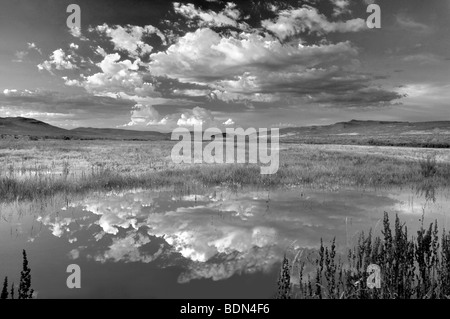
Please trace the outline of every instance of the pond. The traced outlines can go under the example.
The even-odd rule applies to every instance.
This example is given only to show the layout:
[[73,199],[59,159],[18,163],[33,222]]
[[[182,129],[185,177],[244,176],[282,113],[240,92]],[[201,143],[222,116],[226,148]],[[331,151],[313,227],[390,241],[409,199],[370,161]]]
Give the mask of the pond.
[[[358,189],[317,190],[302,188],[272,190],[246,189],[230,189],[218,187],[181,191],[172,189],[152,190],[141,189],[119,192],[97,193],[80,198],[53,198],[40,203],[1,205],[0,226],[0,274],[17,283],[21,267],[21,250],[26,249],[32,272],[32,285],[39,298],[270,298],[274,295],[281,261],[286,251],[306,248],[317,249],[321,238],[328,244],[335,236],[339,249],[343,252],[355,242],[361,231],[367,232],[371,228],[378,234],[382,225],[383,212],[389,212],[392,223],[396,212],[408,227],[410,234],[415,233],[420,225],[423,212],[426,225],[437,219],[440,230],[445,226],[448,230],[447,210],[450,206],[450,191],[441,190],[435,194],[433,199],[412,189]],[[81,267],[81,289],[69,289],[66,284],[67,268],[72,263]]]

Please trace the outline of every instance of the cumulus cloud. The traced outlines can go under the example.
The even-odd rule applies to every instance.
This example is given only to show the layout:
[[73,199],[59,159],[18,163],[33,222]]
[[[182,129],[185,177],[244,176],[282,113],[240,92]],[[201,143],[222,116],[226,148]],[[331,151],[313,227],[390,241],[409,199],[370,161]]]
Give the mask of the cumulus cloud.
[[[178,283],[186,283],[194,279],[209,278],[215,280],[227,279],[235,274],[252,273],[259,271],[269,271],[279,261],[282,251],[278,245],[286,240],[278,238],[278,231],[273,227],[264,225],[265,219],[253,215],[261,211],[250,201],[232,199],[228,190],[219,195],[196,196],[196,201],[202,202],[192,207],[192,196],[181,198],[186,207],[180,207],[174,211],[161,209],[154,213],[154,209],[160,206],[155,203],[161,196],[138,190],[129,192],[105,194],[100,200],[95,196],[70,205],[74,207],[82,206],[87,211],[98,217],[97,223],[105,233],[97,238],[106,236],[111,239],[111,244],[104,248],[97,244],[99,251],[91,258],[102,263],[108,261],[119,262],[152,262],[164,253],[171,253],[171,260],[176,260],[174,253],[180,254],[185,260],[182,264],[184,270],[178,278]],[[163,244],[155,245],[153,254],[145,253],[143,248],[149,245],[154,237],[161,238],[172,248],[165,251]],[[227,214],[228,218],[218,218],[214,220],[204,217],[212,210],[218,210],[223,214]],[[54,235],[60,237],[64,234],[58,230],[67,227],[65,221],[57,231]],[[71,252],[71,256],[79,257],[81,251]],[[250,217],[255,225],[250,227],[247,222]],[[44,223],[54,229],[53,223]],[[120,228],[125,230],[125,234],[119,232]],[[90,227],[91,233],[95,229]]]
[[36,221],[43,223],[41,224],[48,226],[51,231],[53,236],[60,237],[69,233],[70,233],[70,229],[69,226],[74,222],[76,222],[71,218],[66,218],[52,217],[48,215],[43,217],[39,216]]
[[39,71],[46,70],[51,73],[53,69],[60,70],[72,70],[78,68],[74,59],[74,56],[70,54],[66,54],[62,49],[57,49],[50,55],[49,60],[47,60],[42,63],[37,65]]
[[204,108],[197,106],[190,110],[185,110],[181,112],[174,113],[163,116],[151,105],[136,104],[131,113],[131,121],[125,126],[134,126],[138,127],[153,126],[164,126],[168,129],[178,127],[192,127],[195,125],[201,125],[204,127],[219,127],[223,125],[233,125],[234,123],[233,119],[228,119],[225,124],[216,119],[212,112]]
[[210,279],[216,281],[228,279],[234,275],[253,274],[258,272],[262,272],[266,273],[272,270],[274,265],[280,260],[279,252],[273,247],[268,247],[255,247],[251,248],[247,251],[237,254],[235,258],[222,258],[215,262],[202,263],[202,262],[191,263],[188,269],[183,272],[178,278],[178,282],[182,284],[198,279]]
[[179,126],[185,126],[190,127],[196,125],[203,125],[208,126],[214,123],[214,117],[209,110],[199,107],[195,107],[190,111],[182,113],[180,117],[177,122],[178,127]]
[[109,26],[106,23],[95,28],[96,32],[102,33],[109,37],[116,50],[127,52],[132,57],[137,57],[152,53],[153,47],[143,41],[143,37],[155,34],[165,43],[166,40],[164,34],[158,29],[150,25],[144,27],[138,26],[127,25],[123,27],[119,25]]
[[69,32],[73,37],[77,38],[81,41],[89,41],[89,39],[84,36],[83,35],[81,29],[82,28],[76,27],[71,27],[70,29],[69,27]]
[[234,3],[227,3],[224,9],[219,12],[215,12],[211,10],[207,10],[205,11],[197,8],[192,4],[183,4],[174,2],[174,11],[188,19],[189,19],[191,25],[202,27],[220,27],[229,26],[241,29],[248,29],[249,27],[246,23],[242,22],[238,22],[241,18],[241,12]]
[[222,36],[210,29],[204,28],[187,34],[179,39],[177,43],[169,47],[167,51],[151,54],[152,61],[149,65],[152,74],[159,75],[166,75],[177,78],[181,81],[208,84],[215,81],[240,75],[247,71],[258,70],[282,71],[295,65],[299,65],[305,68],[321,63],[333,61],[345,55],[354,56],[357,52],[348,41],[336,44],[320,45],[284,45],[269,35],[262,35],[251,33],[242,33],[238,37],[228,36]]
[[[62,79],[67,86],[84,88],[88,94],[133,101],[128,112],[130,120],[126,126],[146,127],[157,126],[173,127],[198,123],[223,125],[229,117],[223,111],[216,120],[210,110],[217,110],[219,106],[234,108],[249,109],[279,106],[302,107],[307,104],[315,104],[319,106],[356,106],[360,102],[362,107],[388,105],[400,97],[397,93],[382,88],[373,83],[380,78],[358,72],[360,50],[349,41],[334,42],[327,38],[330,33],[363,31],[367,28],[364,19],[341,20],[343,16],[351,14],[349,0],[330,0],[329,7],[335,11],[327,16],[312,6],[262,5],[264,13],[257,19],[250,19],[247,12],[234,3],[214,4],[215,10],[202,8],[193,4],[175,3],[173,7],[177,20],[161,23],[161,30],[151,25],[113,25],[103,24],[88,29],[100,37],[91,47],[93,56],[83,58],[78,44],[70,43],[67,53],[60,49],[53,52],[49,59],[38,65],[40,70],[71,70],[70,74],[63,74]],[[175,106],[178,112],[162,112],[159,106],[165,104]],[[201,105],[200,109],[181,109],[187,106]],[[318,35],[321,41],[311,40]],[[183,21],[188,25],[184,29]]]
[[[345,106],[344,99],[354,93],[355,97],[349,100],[349,106],[356,106],[357,100],[364,106],[376,101],[374,105],[387,104],[393,99],[401,98],[397,94],[379,89],[371,88],[374,77],[366,74],[360,74],[354,71],[355,60],[358,55],[358,50],[352,46],[350,42],[340,42],[335,44],[305,45],[300,43],[283,44],[277,39],[269,35],[242,33],[238,36],[223,36],[208,28],[203,28],[182,37],[166,51],[151,55],[152,61],[149,68],[154,75],[167,75],[182,82],[208,85],[211,89],[208,95],[211,99],[219,99],[227,102],[242,101],[265,103],[272,103],[282,100],[297,98],[300,103],[320,102],[328,105]],[[205,94],[206,91],[185,92]],[[373,98],[367,98],[370,93],[374,94]],[[376,103],[377,97],[383,99]]]
[[[175,265],[182,270],[178,278],[178,283],[186,283],[192,280],[206,278],[214,280],[224,280],[236,274],[247,274],[270,271],[279,263],[287,248],[298,249],[315,247],[325,232],[330,239],[334,236],[345,236],[345,221],[348,217],[356,220],[361,217],[371,216],[382,208],[392,208],[399,199],[385,197],[381,203],[379,195],[367,195],[358,202],[348,206],[349,198],[354,198],[355,194],[328,194],[325,199],[323,192],[309,192],[300,198],[295,191],[291,194],[271,192],[271,208],[267,207],[267,192],[257,191],[237,192],[224,188],[188,196],[174,195],[172,190],[151,191],[147,190],[113,191],[103,194],[92,195],[81,200],[72,202],[70,206],[74,208],[83,208],[82,214],[77,214],[77,220],[66,217],[43,216],[38,220],[43,222],[55,236],[71,240],[78,237],[80,242],[85,238],[94,238],[98,241],[94,245],[95,251],[88,256],[99,262],[151,262],[164,255],[156,267],[165,267],[168,261],[171,266]],[[70,256],[77,257],[85,251],[82,245],[75,251],[70,252]],[[81,229],[91,236],[77,236]],[[301,206],[309,208],[305,210],[298,210]],[[177,205],[166,205],[175,201]],[[294,200],[285,200],[291,196]],[[317,213],[311,214],[311,209]]]
[[[111,194],[107,196],[107,200],[100,201],[96,198],[90,198],[83,203],[84,209],[98,215],[99,215],[98,224],[105,233],[114,235],[118,234],[120,228],[125,229],[132,228],[136,230],[139,228],[138,222],[140,217],[146,213],[142,211],[142,207],[151,207],[154,199],[142,196],[144,195],[136,192],[130,192],[122,196],[117,196],[117,194]],[[126,207],[123,203],[127,203]]]
[[222,124],[226,126],[232,125],[236,124],[235,123],[231,118],[229,119],[222,123]]
[[80,78],[74,78],[62,77],[67,86],[76,86],[83,87],[88,93],[100,96],[107,96],[112,98],[132,100],[139,103],[142,102],[158,104],[166,103],[168,100],[162,97],[161,93],[157,91],[155,85],[145,79],[146,73],[140,69],[143,64],[139,57],[133,60],[127,59],[123,59],[119,53],[115,53],[107,54],[100,46],[95,50],[104,58],[95,65],[102,71],[89,75],[81,75]]
[[141,251],[141,247],[151,242],[150,237],[131,231],[133,232],[128,232],[127,236],[123,238],[118,238],[116,237],[112,239],[112,244],[103,252],[94,256],[94,260],[104,263],[108,261],[119,262],[138,262],[149,263],[157,259],[163,252],[163,244],[159,247],[158,251],[153,254],[147,254]]
[[349,8],[350,4],[350,0],[331,0],[334,6],[333,13],[334,16],[338,16],[351,13],[351,11]]
[[127,92],[134,91],[135,88],[142,86],[143,82],[142,78],[138,72],[140,60],[136,59],[133,63],[129,60],[121,60],[121,56],[117,53],[106,55],[102,61],[96,64],[103,71],[85,77],[82,85],[87,91],[96,93],[105,92]]
[[27,43],[29,51],[30,50],[34,50],[38,52],[38,53],[42,55],[42,50],[38,47],[37,46],[34,42],[30,42],[32,43]]
[[[206,207],[198,207],[194,208],[181,208],[174,212],[169,212],[165,214],[153,214],[146,220],[150,228],[148,232],[153,235],[159,237],[163,236],[167,243],[171,246],[185,258],[195,262],[206,262],[216,255],[221,253],[226,254],[231,254],[235,252],[246,253],[254,247],[264,247],[274,245],[271,241],[276,237],[277,233],[275,229],[269,227],[259,226],[248,228],[244,226],[234,226],[226,221],[223,222],[217,221],[215,225],[210,225],[206,222],[202,213]],[[189,215],[188,219],[179,219],[184,215]],[[199,225],[203,225],[202,231],[197,230]]]
[[151,105],[136,104],[131,112],[131,121],[126,126],[138,126],[159,125],[163,125],[167,124],[167,118],[163,118],[155,108]]
[[266,20],[262,21],[262,26],[276,35],[281,39],[285,39],[294,36],[307,32],[312,33],[324,34],[334,32],[355,32],[367,29],[366,22],[360,18],[353,19],[345,21],[331,22],[324,15],[319,13],[317,9],[309,6],[303,6],[302,8],[294,9],[289,9],[281,11],[276,19],[272,20]]

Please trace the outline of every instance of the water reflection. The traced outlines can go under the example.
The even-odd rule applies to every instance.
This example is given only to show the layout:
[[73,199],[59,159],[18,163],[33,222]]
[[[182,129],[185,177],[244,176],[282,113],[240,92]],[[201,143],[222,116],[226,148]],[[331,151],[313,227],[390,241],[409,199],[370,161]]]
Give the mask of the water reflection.
[[[341,250],[354,243],[360,231],[373,228],[377,233],[383,212],[398,213],[413,230],[419,226],[421,214],[426,211],[426,217],[431,221],[438,218],[441,226],[447,226],[446,210],[450,205],[447,191],[433,192],[433,200],[419,195],[414,190],[339,190],[333,192],[299,189],[277,191],[251,190],[251,189],[236,191],[218,188],[176,193],[173,190],[134,190],[124,192],[99,193],[67,203],[66,199],[47,204],[36,214],[33,207],[19,217],[2,210],[2,222],[0,222],[0,252],[7,255],[25,242],[31,247],[27,250],[35,252],[32,257],[34,264],[43,265],[34,271],[42,277],[37,279],[44,296],[68,294],[64,284],[48,284],[51,272],[55,273],[57,267],[66,267],[70,263],[77,263],[93,277],[86,284],[90,289],[79,291],[77,296],[99,297],[99,288],[108,285],[99,279],[102,272],[116,264],[121,270],[113,285],[133,286],[137,290],[129,293],[135,297],[149,296],[136,287],[142,284],[129,279],[139,275],[140,278],[152,277],[152,297],[271,297],[280,260],[288,247],[294,250],[316,247],[322,238],[329,242],[335,236]],[[253,286],[244,288],[245,282],[236,281],[236,275],[253,278]],[[228,290],[212,283],[233,282]],[[167,286],[177,291],[168,295],[164,292]],[[230,289],[240,290],[242,295],[232,293]],[[63,269],[58,268],[61,277],[64,277]],[[105,296],[111,296],[109,291],[102,291]],[[55,257],[60,261],[48,260]]]

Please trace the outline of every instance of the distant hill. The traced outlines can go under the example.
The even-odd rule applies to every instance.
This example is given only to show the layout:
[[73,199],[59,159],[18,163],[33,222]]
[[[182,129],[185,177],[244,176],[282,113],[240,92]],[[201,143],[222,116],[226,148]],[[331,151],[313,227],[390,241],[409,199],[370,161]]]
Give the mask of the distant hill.
[[54,126],[41,121],[29,118],[19,117],[11,117],[1,118],[0,116],[0,136],[25,136],[33,138],[77,139],[108,139],[131,140],[163,140],[170,139],[170,135],[166,133],[147,131],[139,131],[116,129],[84,128],[79,128],[68,130]]
[[[450,148],[450,121],[422,122],[371,121],[351,120],[330,125],[286,128],[280,129],[280,141],[286,143],[331,144],[385,145],[392,146],[437,147]],[[51,125],[35,119],[19,117],[0,118],[0,137],[19,136],[32,138],[79,139],[149,140],[170,140],[171,134],[151,131],[137,131],[121,129],[79,128],[68,130]]]
[[387,121],[370,121],[352,120],[348,122],[340,122],[332,125],[303,127],[285,128],[280,130],[281,134],[317,135],[352,135],[356,136],[361,135],[386,135],[401,134],[405,135],[424,134],[449,134],[450,138],[450,121],[420,122],[409,122]]
[[78,128],[68,131],[78,137],[83,137],[105,139],[111,139],[144,140],[170,140],[170,134],[166,133],[162,133],[153,131],[140,131],[119,129],[97,128]]
[[56,127],[41,121],[30,118],[18,117],[11,117],[1,118],[0,116],[0,134],[5,135],[24,135],[41,137],[46,136],[59,136],[69,135],[68,131],[64,129]]
[[373,121],[352,120],[348,122],[342,122],[330,125],[322,126],[298,127],[280,129],[280,141],[287,143],[328,144],[348,144],[386,146],[402,146],[419,147],[442,148],[450,148],[450,121],[420,122]]

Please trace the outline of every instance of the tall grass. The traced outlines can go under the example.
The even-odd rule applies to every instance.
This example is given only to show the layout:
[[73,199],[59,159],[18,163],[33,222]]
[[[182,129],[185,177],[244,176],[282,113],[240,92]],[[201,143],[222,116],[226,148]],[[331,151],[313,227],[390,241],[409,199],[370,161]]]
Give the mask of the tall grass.
[[[314,261],[313,271],[305,274],[306,261],[300,262],[296,266],[299,280],[296,284],[291,286],[287,293],[289,297],[304,299],[436,299],[450,299],[450,232],[443,231],[439,238],[437,221],[424,228],[423,219],[421,227],[414,236],[410,236],[407,228],[396,215],[394,226],[392,230],[387,212],[384,213],[382,236],[373,237],[371,230],[367,235],[361,234],[356,245],[348,250],[347,261],[344,263],[337,253],[334,239],[330,246],[325,246],[321,242],[318,254]],[[367,284],[368,273],[367,269],[370,264],[377,264],[381,269],[381,287],[370,289]],[[286,273],[290,275],[295,267],[285,258],[280,276],[286,283]],[[279,298],[286,298],[286,292],[284,296],[279,294]]]
[[262,176],[258,165],[236,164],[173,164],[170,155],[173,142],[129,143],[109,141],[97,141],[80,143],[76,141],[48,141],[44,143],[37,141],[12,144],[7,146],[0,144],[0,201],[32,200],[61,193],[80,194],[91,191],[145,187],[162,187],[170,185],[193,186],[260,186],[265,187],[288,186],[306,186],[314,188],[359,187],[372,187],[421,185],[422,189],[430,193],[433,187],[450,186],[450,167],[449,163],[437,162],[431,158],[423,163],[410,158],[400,158],[397,153],[387,154],[359,154],[354,152],[311,148],[289,145],[280,152],[280,166],[277,174]]
[[428,154],[427,156],[419,161],[421,175],[425,178],[429,178],[435,176],[438,171],[437,166],[437,160],[435,155],[433,154]]

